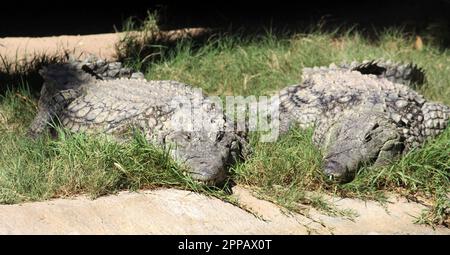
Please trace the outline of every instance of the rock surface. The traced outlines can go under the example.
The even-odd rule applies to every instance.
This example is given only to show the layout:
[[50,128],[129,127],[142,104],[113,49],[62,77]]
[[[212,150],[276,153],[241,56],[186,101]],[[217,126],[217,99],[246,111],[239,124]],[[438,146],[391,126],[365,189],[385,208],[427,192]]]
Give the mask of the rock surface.
[[386,209],[375,202],[368,202],[352,199],[342,199],[334,202],[342,208],[351,208],[360,215],[353,220],[343,218],[327,216],[313,209],[310,210],[308,217],[298,214],[285,213],[277,206],[269,202],[257,199],[245,188],[237,186],[233,189],[241,204],[252,213],[217,199],[187,191],[171,189],[163,189],[150,191],[130,192],[125,191],[118,194],[91,200],[85,197],[80,197],[14,205],[0,205],[0,234],[446,234],[450,234],[450,230],[443,227],[435,228],[414,224],[414,216],[419,215],[424,206],[402,199],[392,198]]

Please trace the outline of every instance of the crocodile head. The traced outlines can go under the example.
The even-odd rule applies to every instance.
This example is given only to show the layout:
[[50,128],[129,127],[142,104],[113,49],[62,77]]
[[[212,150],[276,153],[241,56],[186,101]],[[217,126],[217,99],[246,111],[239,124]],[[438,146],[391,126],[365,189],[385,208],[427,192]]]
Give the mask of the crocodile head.
[[378,166],[387,164],[401,155],[404,149],[404,145],[401,135],[393,122],[386,117],[382,112],[370,111],[354,111],[352,110],[337,117],[325,122],[323,127],[316,128],[315,141],[319,140],[323,153],[324,158],[323,163],[323,170],[328,179],[337,182],[343,183],[351,181],[360,167],[373,165]]
[[209,185],[217,185],[223,183],[227,176],[227,168],[241,157],[244,139],[232,132],[212,132],[200,131],[188,132],[180,131],[171,133],[165,137],[165,143],[170,145],[169,149],[172,157],[179,162],[185,165],[189,174],[193,179]]

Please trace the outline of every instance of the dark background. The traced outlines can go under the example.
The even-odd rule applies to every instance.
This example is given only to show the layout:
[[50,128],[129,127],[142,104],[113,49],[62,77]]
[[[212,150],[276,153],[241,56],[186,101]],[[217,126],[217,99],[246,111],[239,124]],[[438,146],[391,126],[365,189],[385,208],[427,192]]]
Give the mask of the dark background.
[[69,34],[82,34],[114,32],[116,27],[120,30],[124,20],[131,16],[141,19],[145,17],[148,9],[160,11],[162,28],[169,29],[197,26],[218,27],[238,27],[257,28],[269,25],[282,28],[291,27],[303,27],[316,24],[321,20],[325,20],[329,27],[337,25],[351,26],[356,24],[361,29],[369,30],[375,28],[398,26],[403,26],[407,31],[420,32],[432,30],[444,37],[448,36],[450,29],[449,23],[450,15],[450,0],[421,1],[417,0],[405,0],[389,1],[385,0],[339,1],[314,0],[306,1],[228,1],[160,1],[112,0],[72,1],[68,0],[52,1],[39,0],[35,1],[25,1],[3,0],[0,6],[0,37],[11,36],[43,36]]

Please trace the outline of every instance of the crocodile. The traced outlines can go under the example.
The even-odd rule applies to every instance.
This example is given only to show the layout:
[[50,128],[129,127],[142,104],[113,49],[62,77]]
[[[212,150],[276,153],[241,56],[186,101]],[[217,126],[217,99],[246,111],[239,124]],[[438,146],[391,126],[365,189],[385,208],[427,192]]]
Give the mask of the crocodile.
[[[324,67],[304,68],[302,82],[282,89],[279,93],[279,118],[281,134],[296,124],[303,128],[315,126],[313,141],[322,150],[324,157],[324,172],[330,179],[341,182],[350,181],[361,165],[383,165],[391,162],[412,149],[418,147],[428,139],[440,134],[447,126],[450,113],[449,107],[440,103],[427,101],[424,97],[412,89],[424,83],[425,79],[424,71],[415,65],[393,63],[389,61],[365,61]],[[29,131],[30,136],[36,136],[44,130],[51,119],[58,117],[62,125],[72,131],[119,133],[131,125],[144,129],[148,139],[162,145],[173,143],[178,144],[177,150],[171,150],[173,156],[187,162],[193,170],[192,175],[197,179],[213,183],[224,179],[226,167],[251,151],[245,140],[246,132],[239,133],[223,128],[228,132],[204,130],[200,132],[180,132],[167,125],[169,118],[183,111],[168,105],[176,95],[191,98],[195,94],[193,88],[188,85],[174,81],[146,81],[138,74],[133,75],[130,70],[109,72],[104,66],[111,63],[71,62],[71,64],[45,67],[41,73],[45,80],[39,105],[40,109]],[[203,113],[209,116],[209,122],[221,127],[227,127],[228,119],[219,108],[214,109],[213,104],[200,95],[207,105]]]
[[304,68],[301,83],[284,88],[279,92],[280,118],[280,133],[285,133],[293,126],[304,128],[314,126],[313,143],[321,149],[323,156],[323,171],[329,180],[343,183],[351,181],[361,166],[382,166],[390,163],[414,148],[420,147],[427,139],[435,137],[444,131],[448,124],[450,116],[450,107],[441,103],[429,101],[412,88],[417,87],[424,83],[425,77],[423,70],[412,64],[401,64],[383,61],[365,61],[361,63],[353,63],[310,68]]
[[[100,69],[82,62],[70,61],[65,63],[49,65],[40,70],[40,75],[45,79],[39,104],[39,110],[29,129],[28,134],[32,137],[36,137],[43,133],[52,121],[72,132],[84,132],[90,134],[97,134],[102,133],[111,134],[120,141],[129,137],[133,130],[141,130],[148,141],[167,150],[174,159],[185,166],[190,176],[194,179],[210,185],[222,184],[227,177],[227,168],[241,158],[246,142],[244,134],[231,131],[227,126],[226,116],[219,105],[191,86],[180,82],[168,80],[156,81],[146,80],[139,77],[132,78],[133,72],[123,72],[125,77],[115,77],[122,72],[99,72],[105,67],[100,64]],[[183,117],[192,116],[191,111],[195,111],[195,117],[200,119],[183,121]],[[197,102],[202,107],[195,107]]]

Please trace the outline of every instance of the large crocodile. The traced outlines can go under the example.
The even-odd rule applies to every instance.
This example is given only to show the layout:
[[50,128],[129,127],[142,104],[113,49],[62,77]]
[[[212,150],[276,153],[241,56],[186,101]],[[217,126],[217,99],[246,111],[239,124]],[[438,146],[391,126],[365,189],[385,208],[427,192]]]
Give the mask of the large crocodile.
[[[192,178],[210,184],[218,184],[226,178],[226,168],[240,157],[245,141],[244,137],[226,127],[227,123],[225,115],[220,107],[191,86],[175,81],[149,81],[139,78],[140,74],[116,70],[112,72],[104,71],[104,66],[110,63],[100,65],[100,69],[91,64],[73,61],[67,63],[50,65],[42,69],[40,73],[44,80],[39,106],[39,110],[29,130],[29,136],[36,137],[48,127],[48,123],[55,119],[67,129],[74,132],[99,133],[108,133],[120,138],[128,134],[131,129],[139,129],[143,131],[147,140],[170,151],[172,157],[186,166]],[[199,119],[188,119],[193,116],[191,110],[196,112],[194,117]],[[192,108],[187,106],[182,104],[191,104]],[[202,106],[196,108],[196,103]]]
[[303,72],[302,83],[287,87],[280,92],[280,127],[282,133],[287,131],[291,126],[295,124],[301,127],[315,126],[313,142],[322,149],[324,160],[324,173],[331,179],[342,182],[351,180],[359,167],[365,164],[383,165],[397,158],[401,155],[422,144],[426,139],[438,135],[447,127],[450,116],[450,108],[444,104],[428,101],[410,87],[420,85],[425,79],[423,71],[413,64],[405,65],[379,61],[366,61],[362,63],[343,64],[339,66],[333,64],[328,67],[305,68]]

